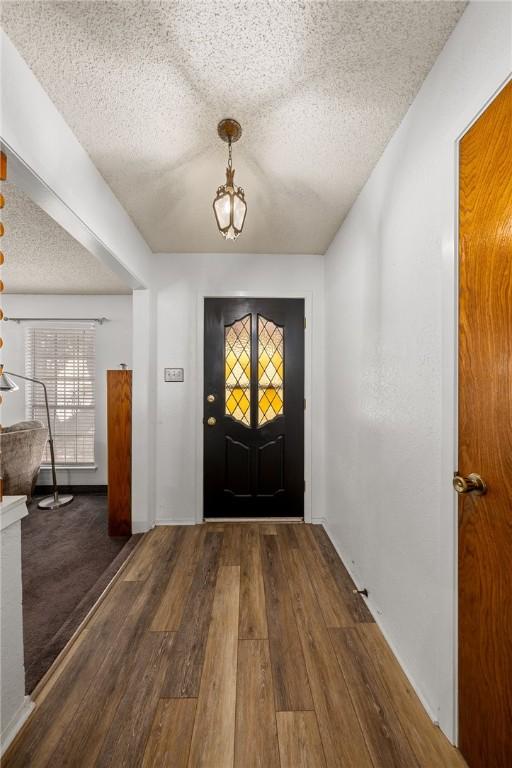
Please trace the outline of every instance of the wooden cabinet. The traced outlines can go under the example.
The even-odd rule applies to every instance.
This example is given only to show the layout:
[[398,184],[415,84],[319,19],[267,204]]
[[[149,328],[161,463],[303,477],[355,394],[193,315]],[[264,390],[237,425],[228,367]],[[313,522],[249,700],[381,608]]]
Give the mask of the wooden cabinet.
[[108,532],[110,536],[122,536],[131,535],[131,464],[132,418],[132,370],[107,370],[107,412],[108,468]]

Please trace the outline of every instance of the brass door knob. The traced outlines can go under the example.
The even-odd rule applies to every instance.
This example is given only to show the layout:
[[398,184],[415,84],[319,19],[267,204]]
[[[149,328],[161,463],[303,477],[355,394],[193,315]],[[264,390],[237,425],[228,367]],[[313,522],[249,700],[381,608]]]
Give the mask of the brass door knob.
[[465,477],[456,474],[453,479],[453,486],[456,492],[460,494],[474,493],[477,495],[483,495],[487,492],[487,488],[486,484],[480,476],[474,472]]
[[214,394],[208,394],[206,399],[208,403],[213,403],[215,400],[216,399]]
[[210,416],[207,420],[207,424],[210,426],[214,426],[216,423],[216,418],[212,416]]

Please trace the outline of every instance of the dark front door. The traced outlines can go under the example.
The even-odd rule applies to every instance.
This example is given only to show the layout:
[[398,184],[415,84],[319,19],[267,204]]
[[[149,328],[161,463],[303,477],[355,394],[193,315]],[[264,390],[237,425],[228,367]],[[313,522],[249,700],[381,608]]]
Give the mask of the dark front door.
[[298,299],[211,298],[205,300],[204,377],[204,514],[205,518],[224,517],[302,517],[304,505],[304,300]]

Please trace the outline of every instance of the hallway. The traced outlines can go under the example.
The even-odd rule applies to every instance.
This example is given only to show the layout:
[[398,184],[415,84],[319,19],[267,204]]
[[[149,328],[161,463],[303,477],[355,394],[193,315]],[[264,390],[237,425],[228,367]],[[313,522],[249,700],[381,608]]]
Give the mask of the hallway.
[[353,584],[322,527],[302,524],[218,524],[195,526],[158,527],[146,535],[125,568],[51,676],[36,691],[36,708],[4,758],[4,768],[55,766],[145,766],[195,766],[214,768],[351,766],[355,768],[465,766],[464,760],[427,716],[359,595],[353,595]]

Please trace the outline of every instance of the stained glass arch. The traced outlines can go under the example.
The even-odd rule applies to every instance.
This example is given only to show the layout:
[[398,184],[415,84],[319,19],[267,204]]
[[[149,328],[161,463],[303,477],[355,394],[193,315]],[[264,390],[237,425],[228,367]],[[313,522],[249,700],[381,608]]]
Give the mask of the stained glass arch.
[[258,426],[262,426],[284,413],[284,328],[262,315],[258,315]]
[[251,376],[251,313],[225,327],[225,414],[247,426],[251,425],[251,396],[250,392]]

